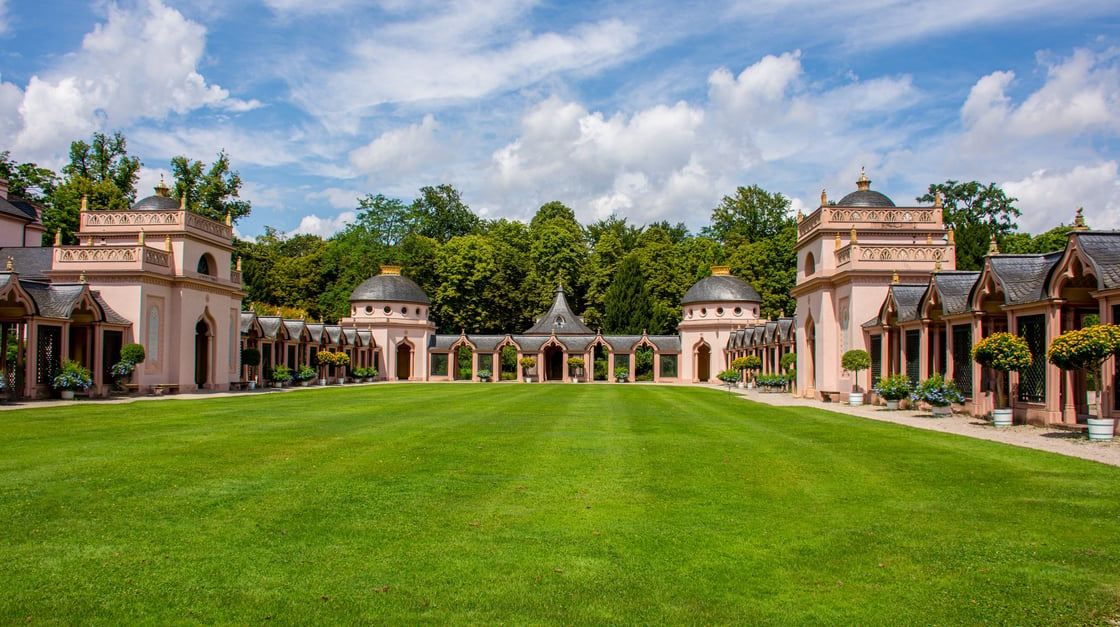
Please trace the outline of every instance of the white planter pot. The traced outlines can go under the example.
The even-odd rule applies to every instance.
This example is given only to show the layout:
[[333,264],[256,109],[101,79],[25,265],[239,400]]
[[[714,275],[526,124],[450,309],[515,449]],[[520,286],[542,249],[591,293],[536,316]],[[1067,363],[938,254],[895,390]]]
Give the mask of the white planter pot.
[[861,392],[850,392],[848,395],[848,402],[849,406],[855,407],[863,405],[864,400],[864,394]]
[[932,406],[931,409],[931,413],[935,416],[947,416],[951,414],[951,406]]
[[992,412],[993,426],[1000,427],[1008,427],[1013,425],[1013,416],[1011,408],[1005,408],[1003,409],[994,409]]
[[736,386],[737,388],[742,389],[744,388],[744,384],[742,381],[738,381],[736,384]]
[[901,400],[886,400],[886,410],[898,410],[900,407]]
[[319,384],[322,386],[326,386],[327,384],[327,379],[323,378],[319,379]]
[[1115,427],[1115,423],[1114,419],[1108,418],[1104,419],[1092,418],[1087,419],[1089,439],[1093,441],[1107,441],[1113,438]]
[[532,383],[533,379],[531,376],[526,376],[525,378],[525,382],[530,383]]
[[254,380],[252,380],[248,382],[248,390],[252,390],[256,389],[257,382]]
[[309,387],[310,383],[310,381],[309,380],[305,380],[300,382],[301,387]]
[[60,398],[63,400],[73,400],[75,396],[74,390],[60,390]]
[[579,382],[579,378],[577,377],[572,377],[571,380],[572,383],[577,383]]

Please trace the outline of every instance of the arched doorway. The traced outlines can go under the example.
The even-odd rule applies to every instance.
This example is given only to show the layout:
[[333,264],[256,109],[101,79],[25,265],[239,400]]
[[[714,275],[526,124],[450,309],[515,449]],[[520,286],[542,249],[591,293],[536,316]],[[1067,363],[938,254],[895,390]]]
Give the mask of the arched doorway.
[[398,345],[396,355],[396,378],[399,380],[410,380],[412,369],[412,349],[410,345],[403,343]]
[[209,360],[210,328],[205,320],[201,320],[196,324],[195,347],[195,375],[194,380],[199,389],[203,389],[209,379],[209,375],[210,365]]
[[699,382],[707,382],[711,377],[711,348],[705,343],[697,347],[697,378]]
[[544,371],[545,376],[544,380],[551,381],[558,381],[564,379],[564,368],[563,349],[559,346],[553,345],[545,348],[544,353],[545,367]]
[[806,396],[811,397],[815,394],[816,348],[815,325],[811,317],[806,323],[805,329],[806,341],[806,347],[805,372],[802,378],[805,383]]

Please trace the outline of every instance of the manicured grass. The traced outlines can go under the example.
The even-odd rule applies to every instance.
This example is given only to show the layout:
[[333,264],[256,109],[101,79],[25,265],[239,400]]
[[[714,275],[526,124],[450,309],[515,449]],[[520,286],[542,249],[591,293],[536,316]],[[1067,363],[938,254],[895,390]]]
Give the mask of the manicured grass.
[[1120,469],[1091,462],[833,414],[755,405],[713,389],[627,385],[383,385],[192,401],[158,401],[0,412],[0,622],[183,623],[297,623],[606,624],[736,623],[839,624],[1103,624],[1120,614]]

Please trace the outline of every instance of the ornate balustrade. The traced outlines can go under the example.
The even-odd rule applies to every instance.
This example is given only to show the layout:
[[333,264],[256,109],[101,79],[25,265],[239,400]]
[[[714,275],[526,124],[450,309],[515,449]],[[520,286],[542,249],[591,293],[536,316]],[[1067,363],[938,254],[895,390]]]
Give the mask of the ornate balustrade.
[[134,264],[139,263],[140,269],[149,266],[157,266],[161,268],[170,268],[170,253],[138,245],[128,246],[84,246],[56,247],[55,258],[57,265],[64,268],[67,264],[81,264],[80,270],[86,270],[89,264],[108,263],[127,263]]
[[943,225],[941,218],[941,209],[934,207],[927,208],[919,207],[906,208],[886,207],[859,207],[855,208],[821,207],[798,222],[798,236],[801,240],[814,231],[824,228],[833,228],[839,230],[847,230],[854,227],[858,229],[888,229],[895,228],[942,229]]
[[119,231],[123,226],[127,230],[143,230],[150,235],[169,233],[180,231],[192,231],[227,244],[232,242],[233,231],[231,226],[185,210],[171,211],[91,211],[81,211],[81,234],[100,233]]
[[860,263],[866,263],[910,261],[945,261],[951,258],[951,246],[922,244],[898,245],[869,245],[865,246],[857,243],[856,245],[848,245],[836,251],[836,263],[838,267],[850,263],[854,260]]

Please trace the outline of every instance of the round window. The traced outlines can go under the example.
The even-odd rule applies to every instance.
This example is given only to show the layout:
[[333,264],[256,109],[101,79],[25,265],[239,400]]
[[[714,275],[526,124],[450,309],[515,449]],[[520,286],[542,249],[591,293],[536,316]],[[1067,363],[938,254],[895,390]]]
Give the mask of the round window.
[[722,307],[718,307],[716,312],[718,316],[722,316],[724,314],[724,310]]
[[391,309],[389,306],[385,306],[383,309],[384,313],[387,315],[391,313]]
[[420,308],[416,308],[415,313],[417,316],[421,316],[421,310]]
[[742,308],[740,307],[736,307],[734,310],[735,315],[737,315],[737,316],[742,314]]
[[700,314],[702,317],[706,315],[707,311],[705,307],[700,310]]
[[373,310],[372,306],[366,306],[365,309],[365,313],[367,314],[371,314]]
[[757,307],[753,309],[753,315],[757,317],[759,312]]
[[407,315],[407,307],[402,307],[401,309],[401,313],[404,315]]

